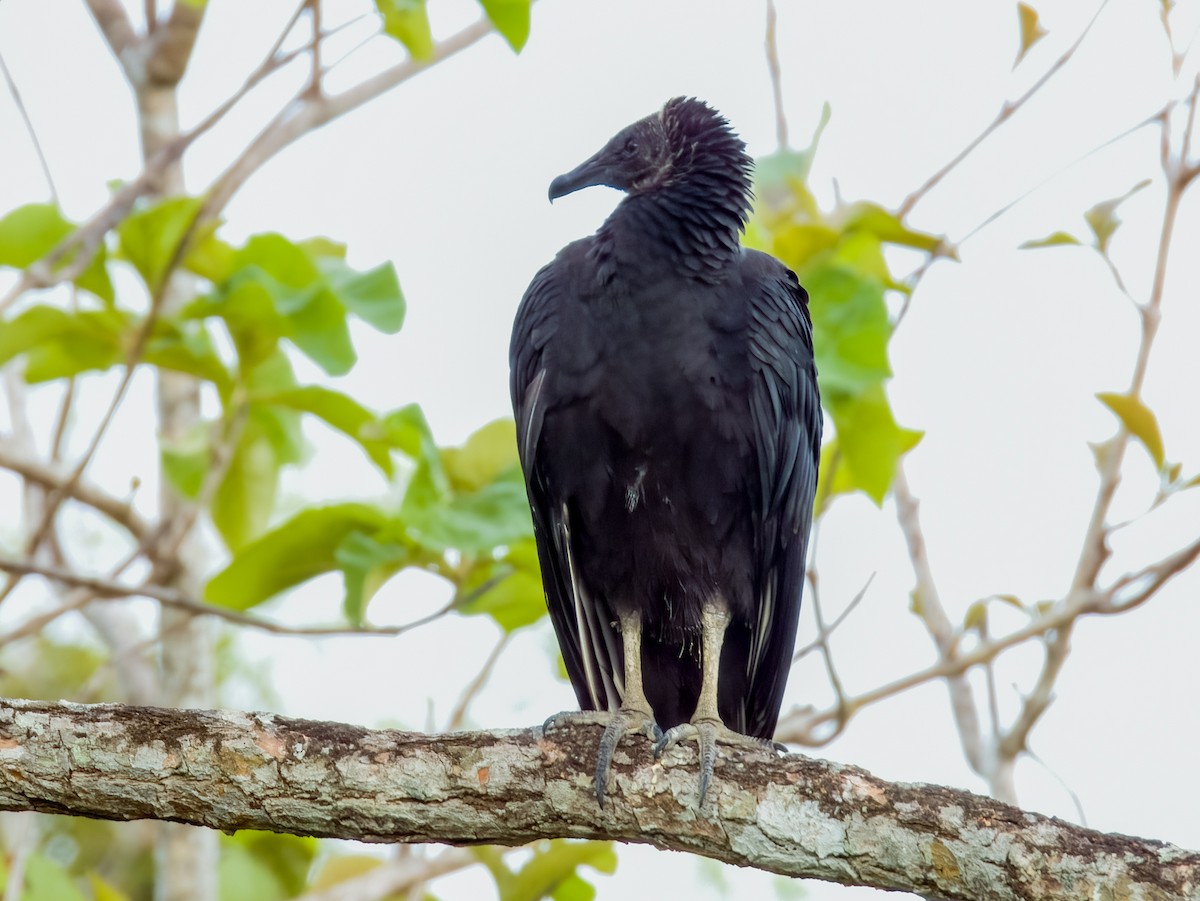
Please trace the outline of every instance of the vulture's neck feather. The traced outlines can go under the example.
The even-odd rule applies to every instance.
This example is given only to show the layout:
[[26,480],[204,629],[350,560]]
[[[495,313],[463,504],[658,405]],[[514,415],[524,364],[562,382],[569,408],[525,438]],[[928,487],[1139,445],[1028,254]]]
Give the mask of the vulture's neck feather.
[[[671,259],[680,273],[706,281],[721,281],[740,252],[740,237],[751,205],[750,161],[740,140],[723,129],[687,145],[660,186],[624,199],[598,234],[603,244],[613,245],[634,238],[629,250],[641,258],[654,251],[657,259]],[[616,249],[618,256],[627,255]]]

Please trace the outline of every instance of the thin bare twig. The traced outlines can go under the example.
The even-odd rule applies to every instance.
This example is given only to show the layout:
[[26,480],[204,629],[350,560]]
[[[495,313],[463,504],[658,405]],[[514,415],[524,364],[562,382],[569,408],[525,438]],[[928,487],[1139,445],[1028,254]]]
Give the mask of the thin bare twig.
[[1180,164],[1186,168],[1189,164],[1188,160],[1190,156],[1191,141],[1196,119],[1197,106],[1200,99],[1200,72],[1195,77],[1192,90],[1188,98],[1188,115],[1183,135],[1180,156]]
[[127,503],[80,479],[72,482],[69,475],[50,465],[18,455],[0,444],[0,468],[7,469],[51,491],[62,491],[72,498],[94,509],[121,526],[140,542],[147,543],[151,541],[155,530],[153,525],[145,520]]
[[[1021,629],[943,659],[928,667],[849,698],[847,703],[854,712],[934,680],[962,675],[972,668],[995,659],[1004,651],[1064,628],[1082,616],[1091,615],[1108,616],[1122,614],[1149,601],[1172,579],[1200,559],[1200,537],[1159,561],[1119,578],[1103,591],[1089,590],[1072,594],[1070,604],[1059,602]],[[776,735],[778,740],[818,746],[826,742],[814,737],[815,728],[837,719],[838,708],[832,707],[819,711],[799,707],[781,719]],[[1139,586],[1134,593],[1124,597],[1124,590],[1132,586]]]
[[322,65],[320,48],[321,34],[321,9],[320,0],[307,0],[311,13],[311,25],[312,35],[310,47],[311,54],[310,63],[310,78],[308,90],[310,94],[319,96],[321,92]]
[[1027,746],[1024,753],[1032,760],[1043,768],[1068,794],[1076,810],[1077,822],[1084,827],[1088,827],[1088,820],[1080,797],[1061,775],[1052,768],[1038,755]]
[[304,894],[296,901],[366,901],[399,896],[436,878],[478,864],[479,859],[470,849],[452,848],[432,857],[419,857],[407,856],[400,860],[385,863],[359,876],[339,882],[329,888]]
[[476,675],[462,692],[448,720],[445,731],[452,732],[460,729],[463,725],[470,707],[475,698],[489,680],[497,662],[511,640],[513,633],[505,630]]
[[[79,609],[92,602],[96,597],[95,593],[87,588],[80,587],[63,599],[59,607],[30,619],[6,633],[0,637],[0,647],[12,642],[38,634],[52,622],[64,615]],[[110,571],[107,578],[114,581],[141,555],[136,550]]]
[[1044,87],[1051,79],[1073,56],[1091,30],[1103,10],[1107,6],[1108,0],[1102,0],[1096,12],[1075,41],[1028,90],[1014,101],[1005,102],[993,120],[955,156],[905,199],[897,212],[900,218],[906,216],[925,195],[961,163],[981,144]]
[[315,97],[309,95],[307,86],[282,109],[259,135],[219,177],[209,189],[204,218],[210,219],[218,215],[241,185],[269,159],[299,138],[408,80],[428,68],[466,49],[493,32],[494,28],[485,16],[435,45],[428,58],[421,61],[409,59],[369,78],[340,94]]
[[848,705],[844,687],[835,667],[828,640],[830,630],[826,628],[821,605],[819,585],[819,575],[815,569],[810,569],[807,575],[810,588],[809,596],[818,630],[817,642],[824,662],[828,680],[834,692],[835,698],[834,708],[837,712],[833,733],[826,740],[832,740],[844,730],[854,712]]
[[101,32],[102,36],[118,60],[124,65],[122,58],[125,51],[136,43],[137,38],[127,13],[120,0],[86,0],[87,5]]
[[237,624],[276,634],[307,636],[335,636],[360,635],[393,636],[403,634],[430,623],[467,604],[495,586],[504,577],[496,577],[463,595],[456,594],[446,604],[429,614],[402,625],[359,627],[337,626],[288,626],[239,611],[206,603],[173,589],[150,583],[133,585],[117,582],[109,578],[82,575],[62,568],[41,565],[28,560],[0,555],[0,571],[23,575],[34,575],[88,590],[96,597],[107,599],[142,597],[150,598],[166,606],[197,615],[211,616]]
[[[916,580],[915,594],[917,611],[944,662],[952,663],[958,652],[955,631],[949,620],[934,581],[919,517],[919,504],[909,488],[902,459],[897,464],[893,490],[897,511],[897,519],[906,541]],[[988,769],[975,699],[969,683],[963,673],[946,677],[952,708],[964,753],[973,770],[986,778]]]
[[777,144],[780,150],[787,148],[789,144],[788,127],[782,94],[781,73],[777,44],[777,13],[774,0],[767,0],[766,11],[765,53],[771,82],[776,121]]
[[865,584],[829,626],[815,639],[796,651],[793,657],[793,663],[801,659],[822,646],[822,641],[827,639],[838,629],[865,597],[868,589],[876,574],[872,573]]
[[59,194],[42,145],[19,90],[1,54],[0,57],[0,74],[4,79],[15,106],[30,139],[47,185],[50,196],[56,207],[60,205]]

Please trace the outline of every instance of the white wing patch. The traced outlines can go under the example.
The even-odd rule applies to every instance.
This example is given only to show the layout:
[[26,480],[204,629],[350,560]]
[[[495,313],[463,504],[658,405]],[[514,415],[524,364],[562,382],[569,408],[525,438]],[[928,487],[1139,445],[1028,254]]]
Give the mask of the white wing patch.
[[561,508],[562,529],[573,598],[581,654],[588,690],[593,706],[598,710],[615,710],[619,708],[621,696],[613,679],[615,655],[611,655],[616,641],[611,624],[601,621],[594,602],[578,575],[570,531],[569,512],[565,502]]
[[523,455],[528,459],[533,460],[534,449],[531,442],[536,425],[536,431],[540,431],[542,412],[540,408],[540,396],[548,371],[543,367],[537,374],[529,385],[526,396],[523,431],[519,445],[522,449]]
[[772,570],[766,581],[759,599],[759,607],[757,613],[757,629],[752,637],[750,652],[747,661],[747,672],[753,683],[753,676],[761,660],[766,644],[770,627],[773,620],[777,582],[777,571]]

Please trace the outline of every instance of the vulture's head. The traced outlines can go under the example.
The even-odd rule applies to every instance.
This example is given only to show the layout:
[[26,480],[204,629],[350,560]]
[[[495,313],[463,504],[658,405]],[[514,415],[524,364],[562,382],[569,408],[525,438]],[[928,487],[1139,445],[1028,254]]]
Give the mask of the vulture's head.
[[752,161],[745,151],[745,146],[721,114],[698,99],[680,97],[669,100],[661,110],[624,128],[599,151],[573,170],[554,179],[549,187],[549,199],[553,200],[589,186],[609,186],[633,195],[647,193],[683,181],[690,175],[705,173],[710,181],[729,182],[748,195]]

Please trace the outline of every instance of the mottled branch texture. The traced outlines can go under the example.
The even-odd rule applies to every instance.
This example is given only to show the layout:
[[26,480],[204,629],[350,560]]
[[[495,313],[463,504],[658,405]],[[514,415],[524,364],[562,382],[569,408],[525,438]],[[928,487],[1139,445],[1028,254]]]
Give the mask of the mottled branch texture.
[[599,729],[566,727],[543,736],[540,729],[424,735],[259,714],[0,700],[0,809],[78,815],[117,820],[158,818],[228,830],[247,828],[370,841],[521,844],[538,838],[575,837],[646,843],[793,876],[907,891],[948,899],[1200,899],[1200,854],[1150,840],[1103,834],[947,787],[887,783],[860,769],[792,755],[724,752],[704,810],[696,812],[695,751],[676,748],[658,765],[651,760],[649,743],[627,740],[617,753],[608,805],[598,810],[591,781]]

